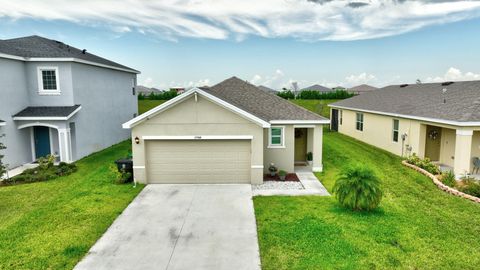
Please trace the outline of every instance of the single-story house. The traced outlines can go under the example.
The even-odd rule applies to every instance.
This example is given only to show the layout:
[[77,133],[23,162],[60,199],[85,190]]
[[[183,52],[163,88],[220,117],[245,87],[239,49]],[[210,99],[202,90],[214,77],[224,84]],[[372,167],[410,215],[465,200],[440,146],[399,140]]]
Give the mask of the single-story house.
[[301,89],[300,92],[305,91],[315,91],[323,93],[331,92],[335,91],[333,89],[329,88],[326,87],[318,84],[315,84],[308,87]]
[[427,157],[445,167],[453,169],[457,176],[472,172],[473,157],[480,157],[480,81],[466,81],[438,83],[394,85],[360,95],[331,104],[331,129],[378,147],[398,155],[407,156],[415,153],[422,158]]
[[322,171],[322,151],[323,125],[329,124],[329,120],[289,102],[275,95],[268,94],[246,81],[233,77],[211,87],[194,88],[123,124],[124,128],[131,129],[134,176],[136,181],[143,183],[261,183],[272,162],[280,169],[289,172],[294,172],[296,164],[305,165],[307,152],[313,152],[312,171]]
[[349,88],[348,91],[349,92],[353,94],[359,95],[362,94],[379,89],[375,87],[370,85],[364,84],[360,84],[362,85],[359,85]]

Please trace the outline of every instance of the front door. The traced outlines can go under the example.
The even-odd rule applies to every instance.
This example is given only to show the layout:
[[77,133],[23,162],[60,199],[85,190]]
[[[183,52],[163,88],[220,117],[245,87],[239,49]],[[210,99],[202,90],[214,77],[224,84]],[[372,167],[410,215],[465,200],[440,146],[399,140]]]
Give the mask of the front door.
[[295,162],[304,162],[306,161],[307,143],[307,129],[305,128],[295,128],[295,143],[294,150],[295,154],[294,159]]
[[434,126],[427,126],[426,135],[425,153],[425,157],[427,157],[432,161],[439,161],[440,159],[440,152],[441,142],[442,128]]
[[331,121],[331,130],[334,131],[338,131],[338,110],[336,109],[332,109],[331,114],[332,114]]
[[51,154],[50,147],[50,139],[49,128],[47,127],[39,126],[35,126],[34,129],[34,138],[35,154],[35,158],[37,159],[41,157],[44,157],[50,154]]

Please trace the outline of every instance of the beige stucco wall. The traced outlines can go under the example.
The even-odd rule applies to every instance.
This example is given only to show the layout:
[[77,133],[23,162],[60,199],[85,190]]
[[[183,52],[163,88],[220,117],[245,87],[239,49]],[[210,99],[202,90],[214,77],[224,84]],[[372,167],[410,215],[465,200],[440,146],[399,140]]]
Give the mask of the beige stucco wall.
[[[425,153],[426,125],[442,127],[440,158],[439,162],[454,167],[457,174],[470,168],[471,157],[480,156],[480,127],[460,127],[423,121],[401,118],[369,113],[363,113],[364,117],[364,126],[363,131],[356,131],[356,111],[348,110],[343,109],[343,119],[342,124],[338,126],[339,132],[388,151],[397,155],[402,155],[402,142],[400,137],[398,142],[393,142],[393,119],[399,119],[399,136],[406,132],[407,138],[404,145],[409,145],[412,149],[409,154],[404,148],[404,155],[415,153],[421,157],[424,157]],[[457,134],[457,130],[474,130],[473,136]]]
[[[147,165],[145,161],[145,141],[141,138],[144,136],[183,136],[191,135],[195,136],[216,135],[248,135],[253,136],[251,143],[252,152],[251,155],[251,179],[252,183],[263,183],[263,164],[264,129],[260,126],[200,96],[199,95],[196,103],[194,96],[189,98],[137,125],[132,128],[132,147],[134,170],[136,181],[143,183],[148,182],[146,178],[146,168],[142,168]],[[134,139],[136,137],[140,138],[140,144],[135,144]]]

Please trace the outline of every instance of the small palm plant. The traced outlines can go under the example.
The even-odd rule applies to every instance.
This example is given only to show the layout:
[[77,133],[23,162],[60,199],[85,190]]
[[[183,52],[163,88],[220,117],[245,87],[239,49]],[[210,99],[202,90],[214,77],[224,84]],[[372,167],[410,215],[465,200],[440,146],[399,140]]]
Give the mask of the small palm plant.
[[342,171],[342,175],[336,181],[333,190],[340,204],[345,207],[357,211],[367,211],[375,209],[380,203],[382,196],[382,192],[380,186],[380,181],[376,176],[372,169],[364,165],[357,164],[346,168]]

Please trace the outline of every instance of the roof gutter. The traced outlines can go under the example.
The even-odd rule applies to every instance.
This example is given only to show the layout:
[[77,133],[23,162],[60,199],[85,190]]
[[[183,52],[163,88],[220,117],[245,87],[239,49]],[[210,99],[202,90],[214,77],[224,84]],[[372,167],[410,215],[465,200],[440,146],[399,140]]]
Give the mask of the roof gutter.
[[17,60],[28,62],[73,62],[85,64],[95,66],[111,69],[116,70],[127,72],[129,73],[140,74],[141,72],[137,70],[131,69],[122,68],[104,64],[99,63],[85,60],[77,58],[73,58],[69,57],[62,58],[46,57],[48,58],[34,57],[24,57],[6,54],[0,53],[0,58],[4,58],[8,59]]
[[449,125],[463,127],[471,127],[480,126],[480,121],[478,122],[464,122],[433,118],[408,115],[392,113],[378,111],[361,109],[343,106],[334,105],[330,104],[329,107],[333,108],[350,110],[375,114],[390,116],[394,117],[410,119],[429,122]]
[[324,120],[272,120],[271,119],[270,124],[330,124],[330,120],[326,119]]

